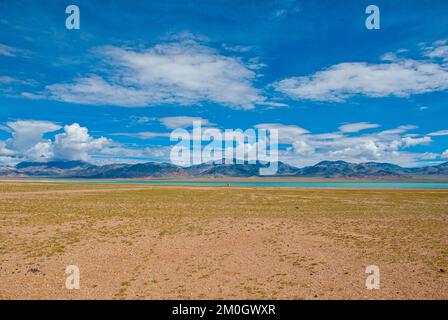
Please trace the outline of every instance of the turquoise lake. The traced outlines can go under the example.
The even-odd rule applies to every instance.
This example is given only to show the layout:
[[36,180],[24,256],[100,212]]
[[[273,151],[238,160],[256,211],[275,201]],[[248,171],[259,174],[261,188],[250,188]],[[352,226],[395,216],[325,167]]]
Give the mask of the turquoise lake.
[[244,187],[271,187],[322,188],[361,188],[370,189],[374,188],[397,189],[448,189],[448,183],[444,182],[438,183],[415,183],[405,182],[401,183],[387,182],[310,182],[266,182],[260,181],[238,182],[229,182],[197,181],[125,181],[121,180],[99,181],[91,181],[89,182],[85,180],[81,183],[112,184],[159,185],[190,186],[201,186]]

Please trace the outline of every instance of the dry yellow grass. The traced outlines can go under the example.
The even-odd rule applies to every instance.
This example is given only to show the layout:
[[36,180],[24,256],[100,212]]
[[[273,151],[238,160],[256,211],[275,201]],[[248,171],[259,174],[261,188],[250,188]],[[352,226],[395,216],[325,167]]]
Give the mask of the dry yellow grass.
[[[390,298],[395,299],[448,298],[448,190],[343,190],[187,187],[37,183],[1,182],[0,190],[0,299],[36,298],[177,299],[321,299]],[[81,271],[81,290],[65,290],[65,267],[71,264],[78,265]],[[381,290],[365,290],[365,266],[379,265],[381,272]]]

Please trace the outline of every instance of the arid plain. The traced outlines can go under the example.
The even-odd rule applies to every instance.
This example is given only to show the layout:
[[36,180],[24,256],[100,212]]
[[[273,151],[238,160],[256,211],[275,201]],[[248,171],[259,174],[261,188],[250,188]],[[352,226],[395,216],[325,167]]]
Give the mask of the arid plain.
[[[0,299],[448,299],[448,190],[378,190],[206,187],[18,182],[0,182]],[[76,264],[80,270],[80,290],[65,289],[65,267]],[[380,290],[367,290],[365,267],[376,264],[380,269]]]

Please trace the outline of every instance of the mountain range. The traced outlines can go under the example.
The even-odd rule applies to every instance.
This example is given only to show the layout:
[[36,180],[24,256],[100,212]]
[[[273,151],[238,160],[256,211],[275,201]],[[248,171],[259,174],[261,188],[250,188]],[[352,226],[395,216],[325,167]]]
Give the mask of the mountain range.
[[[221,177],[259,177],[259,169],[264,166],[258,162],[254,164],[222,164],[206,163],[189,167],[182,167],[166,163],[159,163],[153,162],[134,164],[112,164],[100,166],[81,161],[51,161],[49,162],[22,162],[14,166],[6,166],[0,167],[0,176],[7,177],[47,177],[70,178],[94,178],[98,179],[119,178],[170,178]],[[420,176],[448,176],[448,162],[438,165],[415,168],[405,168],[394,164],[371,162],[355,164],[343,161],[323,161],[315,165],[302,168],[297,168],[282,162],[278,162],[277,177],[344,178],[402,178]]]

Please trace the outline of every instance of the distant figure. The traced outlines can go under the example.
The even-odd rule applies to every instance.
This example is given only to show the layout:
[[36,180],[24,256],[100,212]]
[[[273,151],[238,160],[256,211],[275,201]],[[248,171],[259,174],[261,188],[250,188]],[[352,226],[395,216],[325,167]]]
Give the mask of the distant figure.
[[227,187],[230,187],[230,184],[228,182]]

